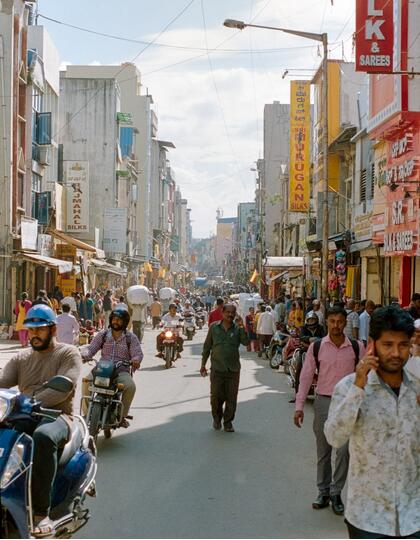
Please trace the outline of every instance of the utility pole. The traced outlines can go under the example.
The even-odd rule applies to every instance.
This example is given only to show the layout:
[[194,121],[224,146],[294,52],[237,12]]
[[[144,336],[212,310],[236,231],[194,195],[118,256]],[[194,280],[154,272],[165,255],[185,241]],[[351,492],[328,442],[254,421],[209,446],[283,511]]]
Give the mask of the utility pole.
[[329,143],[328,126],[329,128],[328,117],[328,35],[322,33],[323,53],[322,71],[323,75],[322,88],[322,94],[323,130],[323,168],[322,166],[323,173],[322,190],[323,194],[322,209],[322,258],[321,295],[322,300],[326,308],[328,293],[328,259],[329,251],[328,247],[329,241],[329,166],[328,152],[329,148]]

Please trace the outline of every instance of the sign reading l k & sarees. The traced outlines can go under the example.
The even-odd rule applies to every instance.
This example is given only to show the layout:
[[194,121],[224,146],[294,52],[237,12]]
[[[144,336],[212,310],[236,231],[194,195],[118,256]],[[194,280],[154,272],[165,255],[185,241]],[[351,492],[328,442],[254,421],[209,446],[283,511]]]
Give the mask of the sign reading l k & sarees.
[[379,72],[382,73],[391,73],[393,69],[394,30],[393,19],[394,0],[356,0],[356,28],[355,37],[356,59],[356,71],[361,71],[371,73]]
[[309,211],[310,205],[309,187],[310,165],[310,137],[311,123],[310,88],[310,81],[295,80],[291,82],[290,113],[290,168],[289,179],[290,183],[289,190],[289,210],[293,212],[305,212]]
[[64,177],[67,190],[67,232],[89,232],[89,163],[86,161],[64,161]]

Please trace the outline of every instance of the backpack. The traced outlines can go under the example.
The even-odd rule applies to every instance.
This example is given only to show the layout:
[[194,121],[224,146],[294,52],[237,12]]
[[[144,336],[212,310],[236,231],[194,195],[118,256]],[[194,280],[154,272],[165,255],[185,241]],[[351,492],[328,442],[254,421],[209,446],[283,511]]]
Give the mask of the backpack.
[[[313,353],[317,371],[319,373],[320,368],[320,364],[319,359],[318,357],[322,340],[322,338],[318,339],[314,342]],[[355,369],[359,361],[360,350],[358,341],[352,338],[349,338],[355,355]]]
[[[126,341],[128,350],[131,356],[131,334],[125,332]],[[108,330],[103,331],[102,340],[100,349],[102,350],[106,340]]]

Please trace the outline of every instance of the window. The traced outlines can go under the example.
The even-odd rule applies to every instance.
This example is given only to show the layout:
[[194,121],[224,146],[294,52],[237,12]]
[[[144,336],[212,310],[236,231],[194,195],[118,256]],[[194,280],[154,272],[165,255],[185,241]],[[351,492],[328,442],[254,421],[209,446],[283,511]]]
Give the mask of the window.
[[46,112],[44,113],[37,113],[37,129],[36,133],[37,137],[36,142],[40,145],[51,145],[51,112]]
[[370,191],[369,195],[370,199],[373,199],[374,198],[375,180],[375,176],[376,172],[375,167],[375,162],[374,162],[372,163],[371,164],[371,176]]
[[40,89],[35,86],[32,96],[32,139],[33,145],[32,156],[34,160],[38,160],[38,153],[36,148],[33,147],[36,145],[47,145],[51,144],[51,112],[43,112],[44,96]]
[[360,180],[360,203],[365,202],[367,193],[366,189],[367,185],[367,171],[368,170],[364,169],[361,171]]
[[37,194],[41,193],[42,178],[41,176],[33,172],[32,175],[31,185],[32,205],[31,216],[36,219],[37,209]]
[[131,157],[132,153],[133,141],[133,127],[120,127],[120,145],[122,157]]

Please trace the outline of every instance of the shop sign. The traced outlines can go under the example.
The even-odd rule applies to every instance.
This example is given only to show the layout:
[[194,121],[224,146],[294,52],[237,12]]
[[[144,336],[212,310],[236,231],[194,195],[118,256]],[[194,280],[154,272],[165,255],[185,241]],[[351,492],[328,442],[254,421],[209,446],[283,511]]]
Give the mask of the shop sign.
[[310,147],[311,116],[310,113],[310,81],[291,81],[290,114],[290,179],[289,202],[289,210],[293,212],[309,212],[309,206]]
[[413,154],[413,132],[407,132],[400,138],[390,142],[388,149],[388,167],[385,173],[386,184],[388,185],[402,183],[409,181],[413,175],[417,172],[417,166],[416,168],[417,159]]
[[356,58],[356,71],[361,71],[371,73],[379,72],[382,73],[391,73],[393,69],[394,28],[393,19],[393,6],[394,2],[391,0],[356,0],[356,29],[355,36]]
[[57,277],[57,284],[60,288],[64,296],[71,296],[72,292],[76,291],[77,282],[76,284],[76,276],[74,275],[66,274],[62,274],[58,276]]
[[67,232],[85,232],[89,231],[89,161],[64,161],[64,177],[67,190]]
[[38,237],[38,251],[40,255],[49,257],[53,256],[53,250],[54,248],[53,243],[53,239],[51,235],[43,234],[39,234]]
[[37,251],[38,224],[38,220],[29,218],[23,217],[21,219],[21,249],[27,249]]
[[105,208],[104,213],[104,224],[103,247],[104,250],[109,253],[126,253],[127,237],[127,208]]
[[[409,255],[414,255],[417,248],[416,242],[418,241],[418,201],[411,198],[407,199],[403,198],[394,200],[389,203],[385,216],[384,252],[387,256],[400,254]],[[404,192],[400,190],[400,197]],[[394,195],[390,193],[390,197]]]
[[67,244],[57,244],[56,247],[56,255],[58,259],[74,262],[76,261],[77,250],[75,246]]

